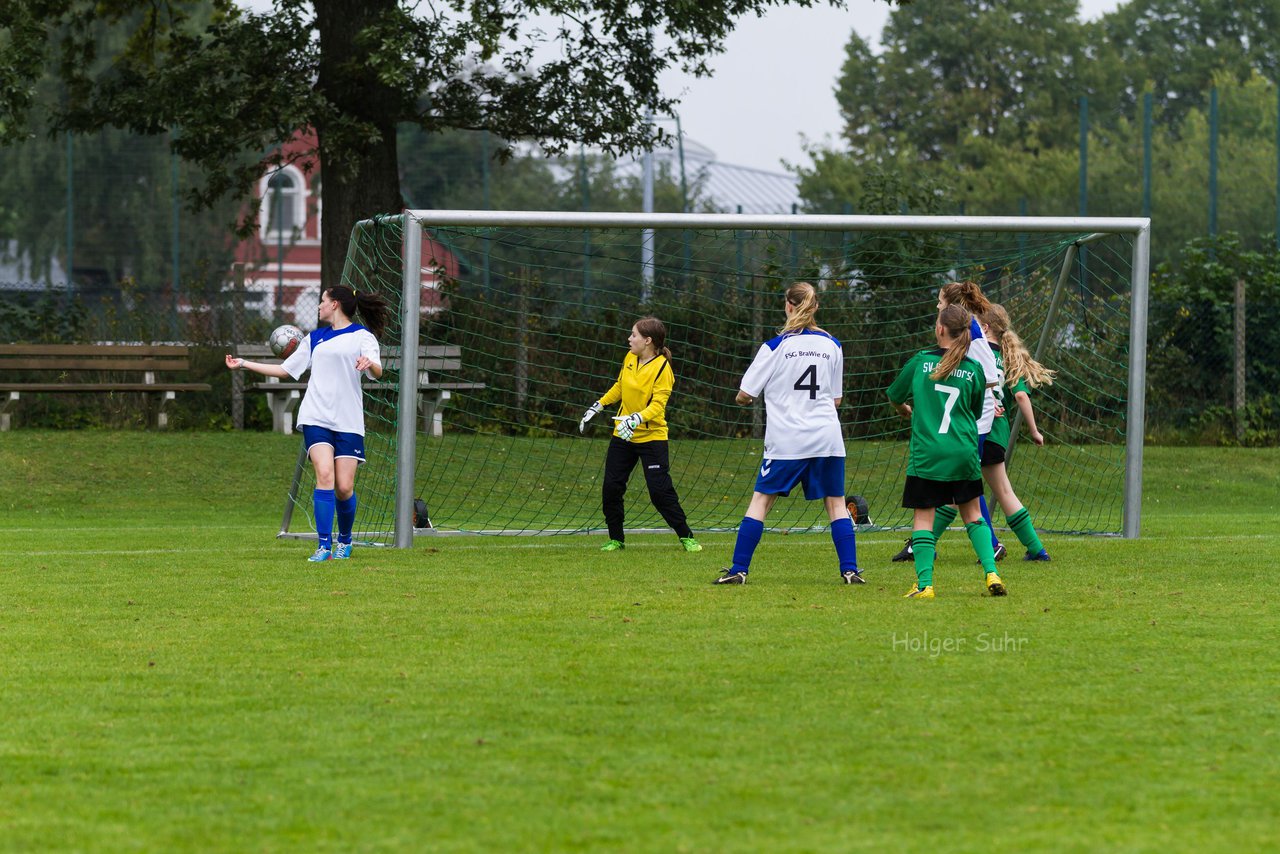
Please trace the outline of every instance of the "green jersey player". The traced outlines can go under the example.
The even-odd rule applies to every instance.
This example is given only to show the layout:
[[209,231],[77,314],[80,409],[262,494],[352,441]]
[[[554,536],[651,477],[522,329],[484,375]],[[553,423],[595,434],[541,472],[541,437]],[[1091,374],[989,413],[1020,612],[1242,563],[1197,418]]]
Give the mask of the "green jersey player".
[[933,567],[936,544],[933,527],[936,508],[956,504],[984,572],[986,590],[993,596],[1005,595],[1005,588],[996,571],[990,529],[980,513],[979,498],[983,492],[978,452],[978,421],[986,396],[987,376],[980,364],[966,355],[970,344],[969,328],[972,317],[968,310],[953,304],[940,309],[934,331],[939,348],[922,351],[911,358],[888,389],[888,397],[900,414],[911,419],[911,437],[903,506],[913,510],[912,550],[918,583],[906,594],[907,598],[934,599]]

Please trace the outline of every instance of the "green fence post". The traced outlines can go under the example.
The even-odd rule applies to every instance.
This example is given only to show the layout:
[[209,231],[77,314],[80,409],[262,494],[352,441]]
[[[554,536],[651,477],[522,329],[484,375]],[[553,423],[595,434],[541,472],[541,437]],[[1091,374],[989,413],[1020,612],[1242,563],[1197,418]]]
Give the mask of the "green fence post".
[[[1088,113],[1088,96],[1081,96],[1079,111],[1079,168],[1078,213],[1080,217],[1086,217],[1088,213],[1087,179],[1089,118]],[[1088,290],[1087,285],[1088,268],[1087,264],[1088,252],[1087,247],[1081,245],[1079,253],[1079,286],[1082,297],[1082,305],[1087,301]]]
[[[580,144],[579,160],[580,178],[581,206],[584,212],[590,211],[590,185],[584,144]],[[583,229],[583,273],[584,293],[590,289],[591,283],[591,252],[592,248],[591,233],[589,229]]]
[[174,341],[180,340],[179,306],[180,288],[180,213],[178,188],[179,174],[178,156],[173,146],[177,138],[177,129],[170,129],[171,143],[171,246],[172,268],[171,298],[172,304],[172,330]]
[[66,138],[66,273],[69,298],[74,290],[74,163],[73,136],[69,131]]
[[1210,93],[1210,111],[1209,120],[1210,124],[1209,147],[1209,235],[1211,239],[1217,235],[1218,155],[1218,93],[1215,86]]
[[1151,92],[1146,92],[1143,97],[1143,169],[1142,216],[1151,217],[1152,165],[1152,128],[1153,124],[1152,105],[1153,101]]

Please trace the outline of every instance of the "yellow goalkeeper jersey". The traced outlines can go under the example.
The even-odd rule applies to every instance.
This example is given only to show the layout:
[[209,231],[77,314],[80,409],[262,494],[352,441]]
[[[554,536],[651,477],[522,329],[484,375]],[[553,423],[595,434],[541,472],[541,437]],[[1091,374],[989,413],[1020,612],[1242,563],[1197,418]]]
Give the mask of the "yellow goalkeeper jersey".
[[[599,401],[606,408],[620,401],[617,416],[624,416],[639,412],[644,422],[635,430],[631,441],[638,443],[668,439],[668,430],[665,415],[666,406],[674,387],[674,377],[668,359],[660,354],[644,364],[640,363],[638,356],[629,352],[625,358],[618,379]],[[616,436],[617,422],[613,422]]]

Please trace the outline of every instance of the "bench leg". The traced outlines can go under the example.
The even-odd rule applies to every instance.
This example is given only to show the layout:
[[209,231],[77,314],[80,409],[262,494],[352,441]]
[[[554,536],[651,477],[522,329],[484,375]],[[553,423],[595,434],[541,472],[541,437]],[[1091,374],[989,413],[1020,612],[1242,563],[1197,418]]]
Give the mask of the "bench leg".
[[428,435],[437,438],[443,436],[442,414],[439,410],[443,403],[450,399],[451,395],[448,390],[433,389],[420,393],[419,403],[422,421],[421,430]]
[[0,432],[8,432],[11,428],[11,412],[9,411],[12,405],[20,399],[20,392],[14,391],[9,391],[3,403],[0,403]]
[[301,398],[301,393],[297,389],[281,392],[266,392],[266,398],[268,406],[272,414],[273,430],[289,436],[293,433],[293,425],[294,413]]
[[170,391],[161,393],[160,400],[159,399],[156,417],[157,428],[161,430],[167,429],[169,421],[166,409],[168,404],[176,399],[176,392]]

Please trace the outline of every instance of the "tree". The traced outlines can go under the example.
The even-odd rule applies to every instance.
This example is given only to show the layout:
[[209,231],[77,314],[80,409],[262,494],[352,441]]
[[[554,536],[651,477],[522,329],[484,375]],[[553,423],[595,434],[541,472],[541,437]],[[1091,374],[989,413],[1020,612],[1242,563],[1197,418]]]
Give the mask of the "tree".
[[[657,80],[668,67],[706,75],[708,58],[721,50],[736,18],[784,1],[808,8],[815,0],[710,0],[674,3],[658,0],[455,0],[427,6],[407,0],[275,0],[271,14],[245,13],[227,0],[117,0],[97,4],[76,0],[7,0],[0,14],[0,142],[23,138],[36,97],[33,87],[50,57],[56,57],[69,94],[66,104],[49,106],[55,129],[82,131],[114,126],[152,135],[180,129],[174,148],[203,171],[206,179],[193,201],[205,204],[228,195],[244,195],[264,166],[281,162],[277,146],[302,126],[315,128],[324,176],[322,279],[330,283],[339,273],[352,223],[367,215],[401,209],[396,126],[405,121],[432,133],[447,129],[489,130],[496,138],[534,140],[552,154],[580,142],[614,153],[649,146],[662,136],[645,115],[669,113],[677,100],[660,93]],[[127,30],[127,44],[110,58],[108,72],[94,75],[97,27],[105,23]],[[538,45],[552,39],[558,50],[552,59],[541,59]]]
[[907,152],[931,161],[950,156],[971,136],[1036,150],[1053,145],[1069,135],[1077,94],[1076,73],[1082,54],[1082,34],[1075,0],[938,0],[900,5],[891,14],[882,36],[883,52],[876,55],[856,33],[851,39],[836,90],[851,153],[864,160]]

